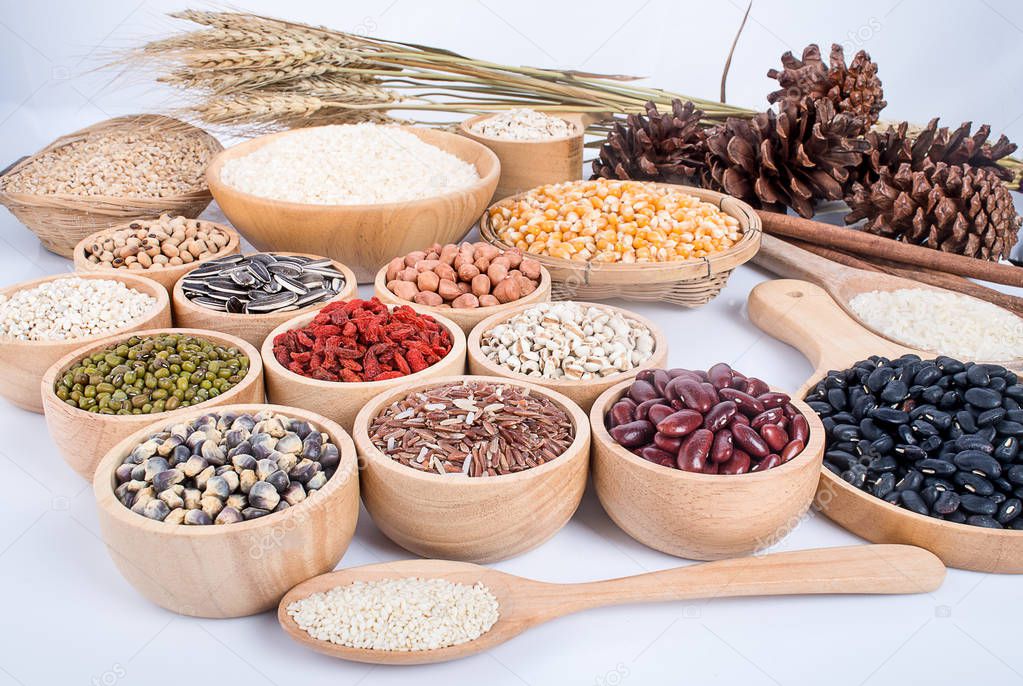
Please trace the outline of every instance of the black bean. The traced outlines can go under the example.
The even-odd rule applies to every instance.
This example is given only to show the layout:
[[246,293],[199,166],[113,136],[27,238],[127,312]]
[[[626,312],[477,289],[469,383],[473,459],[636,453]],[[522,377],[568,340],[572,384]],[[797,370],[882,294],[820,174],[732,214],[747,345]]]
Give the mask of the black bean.
[[910,444],[914,444],[918,443],[917,439],[908,423],[897,426],[896,432],[903,443]]
[[868,417],[862,419],[859,424],[861,435],[869,440],[876,440],[885,436],[887,436],[876,424],[873,419]]
[[921,399],[930,404],[935,405],[940,402],[941,399],[944,394],[944,389],[936,384],[926,387],[920,394]]
[[987,453],[993,452],[993,446],[988,442],[979,437],[971,434],[967,434],[955,440],[955,446],[957,451],[972,450],[978,450]]
[[865,417],[867,417],[872,410],[877,407],[877,402],[872,396],[863,396],[853,402],[851,412],[856,419],[861,420]]
[[995,488],[1001,492],[1008,493],[1012,493],[1013,489],[1013,486],[1004,476],[990,479]]
[[966,410],[961,410],[955,413],[955,420],[966,433],[974,433],[979,430],[974,418],[973,414]]
[[980,428],[975,434],[982,437],[989,442],[993,444],[997,437],[997,431],[994,426],[986,426]]
[[927,421],[922,419],[917,419],[910,424],[911,431],[923,438],[939,435],[939,430],[934,425]]
[[941,369],[934,364],[924,364],[921,368],[915,375],[913,380],[915,384],[923,386],[930,386],[938,381],[944,374]]
[[831,432],[831,437],[837,441],[849,441],[859,439],[859,429],[858,425],[850,424],[837,424]]
[[1005,420],[1023,423],[1023,409],[1011,408],[1007,405],[1010,403],[1016,404],[1014,400],[1006,398],[1003,398],[1003,406],[1006,410]]
[[1009,468],[1006,476],[1010,482],[1016,485],[1023,485],[1023,465],[1016,465]]
[[894,425],[906,424],[909,420],[909,413],[895,408],[879,406],[872,411],[869,416],[875,420],[881,422]]
[[894,448],[895,444],[894,440],[891,436],[885,435],[871,442],[872,451],[880,455],[884,455],[890,453]]
[[854,487],[862,489],[866,481],[867,473],[866,469],[862,465],[856,464],[841,474],[841,478]]
[[1019,454],[1020,442],[1019,438],[1014,437],[1008,437],[1001,441],[994,449],[992,455],[1001,462],[1009,462],[1016,459]]
[[886,455],[873,458],[867,466],[870,472],[879,473],[894,473],[898,468],[898,461],[892,456]]
[[976,424],[980,427],[985,427],[994,425],[1001,422],[1004,418],[1007,412],[1001,406],[982,411],[976,415]]
[[847,405],[846,392],[840,388],[831,388],[827,393],[827,399],[829,403],[835,410],[840,411],[845,410]]
[[941,448],[943,444],[941,437],[937,435],[926,437],[921,443],[920,441],[919,447],[926,452],[930,453]]
[[917,445],[905,444],[894,445],[893,451],[896,455],[900,455],[906,459],[916,461],[914,460],[924,459],[928,456],[927,452]]
[[905,508],[922,515],[929,515],[930,511],[921,496],[919,492],[912,490],[905,490],[900,492],[900,502]]
[[829,450],[824,454],[824,459],[840,467],[843,471],[848,469],[854,464],[858,463],[858,457],[849,452],[838,450]]
[[932,487],[926,487],[920,491],[921,498],[929,508],[932,508],[941,493],[936,487],[930,486]]
[[894,370],[891,367],[883,366],[877,368],[869,374],[866,380],[866,386],[872,391],[876,393],[881,391],[895,376]]
[[948,413],[936,408],[922,414],[922,418],[926,420],[940,430],[947,430],[952,424],[952,416]]
[[990,380],[987,386],[989,389],[1000,393],[1004,391],[1008,384],[1006,382],[1004,378],[996,377]]
[[898,505],[900,501],[901,492],[897,491],[892,491],[881,498],[892,505]]
[[947,515],[958,510],[960,506],[960,496],[952,490],[946,490],[940,492],[939,496],[932,506],[933,511],[943,515]]
[[896,485],[896,489],[900,491],[905,490],[917,490],[922,486],[924,479],[923,475],[919,472],[915,470],[909,470]]
[[807,401],[808,406],[815,412],[823,417],[831,414],[833,410],[829,403],[816,400]]
[[924,475],[933,475],[948,476],[954,474],[958,471],[955,464],[939,459],[926,458],[916,462],[914,466]]
[[962,371],[965,369],[965,365],[961,362],[950,357],[944,356],[940,356],[935,359],[935,364],[947,375],[952,375]]
[[964,511],[971,513],[992,516],[997,512],[998,506],[988,498],[973,494],[967,493],[960,496],[961,506]]
[[886,384],[880,395],[881,400],[888,403],[897,403],[906,399],[909,396],[907,384],[900,380],[895,379]]
[[977,514],[979,515],[973,515],[967,518],[966,523],[970,525],[975,526],[1000,529],[1004,528],[1003,526],[990,516]]
[[996,492],[987,497],[998,506],[1001,506],[1009,497],[1003,493],[999,492]]
[[1001,435],[1015,437],[1023,436],[1023,424],[1013,421],[1006,420],[998,422],[995,426],[997,432]]
[[950,522],[959,523],[961,524],[966,522],[967,518],[966,514],[960,509],[953,512],[945,515],[945,520]]
[[[990,389],[973,387],[966,390],[964,394],[965,400],[972,405],[984,409],[1001,408],[1001,394]],[[975,369],[978,367],[974,367],[970,369]]]
[[971,385],[980,387],[987,386],[990,381],[990,376],[986,368],[982,365],[976,365],[976,364],[969,367],[965,373],[966,379]]
[[986,477],[997,477],[1001,475],[1002,468],[1000,463],[991,456],[986,453],[976,450],[966,450],[956,454],[954,460],[955,466],[965,471]]
[[887,472],[880,475],[874,482],[870,490],[875,497],[882,498],[894,491],[895,487],[896,477],[892,472]]
[[1018,401],[1023,402],[1023,384],[1016,383],[1006,387],[1003,394]]
[[849,412],[847,411],[841,411],[843,412],[838,412],[832,415],[832,417],[837,424],[858,424],[858,419]]
[[977,495],[990,496],[995,492],[995,488],[991,481],[970,472],[959,471],[954,474],[953,481],[964,490]]
[[825,459],[823,462],[823,466],[833,473],[840,476],[843,470],[833,463]]

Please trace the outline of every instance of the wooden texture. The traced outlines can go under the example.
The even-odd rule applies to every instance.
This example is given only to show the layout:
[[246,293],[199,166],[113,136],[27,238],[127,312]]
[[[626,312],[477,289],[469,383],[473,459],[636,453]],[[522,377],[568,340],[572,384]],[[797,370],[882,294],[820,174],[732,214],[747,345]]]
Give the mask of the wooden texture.
[[401,127],[425,142],[448,152],[476,167],[480,180],[473,186],[439,196],[404,202],[369,205],[316,205],[275,200],[244,193],[222,182],[219,174],[225,161],[245,156],[266,144],[292,133],[288,131],[254,138],[217,154],[207,170],[207,180],[214,197],[229,220],[254,247],[267,251],[290,250],[327,256],[345,263],[352,268],[360,282],[371,283],[378,269],[392,258],[439,243],[457,242],[467,233],[487,204],[498,182],[500,163],[491,150],[463,136],[422,127]]
[[90,234],[77,243],[73,251],[72,258],[76,272],[83,273],[114,274],[126,273],[144,276],[161,284],[170,295],[179,278],[198,267],[207,261],[239,252],[240,236],[234,229],[225,225],[203,220],[206,224],[212,224],[228,237],[228,243],[219,251],[210,257],[177,266],[169,266],[162,269],[135,270],[119,269],[91,262],[86,255],[86,248],[95,242],[118,230],[127,228],[131,222]]
[[[165,213],[193,218],[202,213],[213,199],[209,189],[203,188],[183,195],[152,198],[130,198],[92,195],[86,196],[65,194],[33,195],[3,191],[4,181],[0,176],[0,200],[18,220],[35,233],[45,248],[68,259],[72,258],[74,247],[82,238],[94,232],[138,219],[156,218]],[[25,168],[41,155],[69,144],[118,129],[187,132],[199,139],[209,151],[215,153],[224,149],[211,134],[184,122],[156,114],[137,114],[109,119],[59,138],[43,149],[13,166],[2,176],[7,177]]]
[[501,170],[499,182],[491,200],[495,202],[541,185],[582,179],[584,130],[579,123],[570,118],[564,118],[574,129],[568,137],[539,140],[515,140],[482,135],[473,132],[472,127],[478,122],[493,116],[493,114],[483,114],[459,122],[459,133],[487,147],[495,153],[499,160]]
[[465,371],[466,341],[460,326],[442,316],[433,317],[451,334],[453,346],[450,352],[442,360],[422,371],[403,377],[381,381],[354,383],[326,381],[302,376],[287,369],[277,361],[273,353],[273,339],[288,330],[305,326],[316,316],[317,312],[310,312],[290,319],[275,328],[264,340],[261,351],[266,377],[267,396],[270,402],[318,411],[338,423],[347,431],[352,431],[356,416],[363,407],[374,399],[395,389],[433,378],[461,374]]
[[[707,257],[682,261],[649,263],[597,263],[581,262],[540,255],[531,255],[550,271],[553,282],[552,297],[556,300],[601,300],[616,298],[637,301],[660,301],[687,307],[695,307],[705,304],[715,297],[724,286],[732,270],[752,258],[759,248],[761,235],[760,219],[749,205],[731,196],[700,188],[652,183],[656,186],[667,186],[690,194],[715,205],[723,212],[736,218],[743,233],[739,241],[729,249]],[[489,210],[480,217],[480,234],[483,239],[502,248],[510,247],[499,239],[490,221]],[[517,195],[494,204],[498,207],[515,202]]]
[[[761,250],[755,258],[757,264],[780,276],[806,280],[823,288],[846,313],[862,327],[883,338],[889,338],[884,333],[876,329],[857,315],[850,304],[852,299],[860,294],[875,291],[892,291],[905,289],[926,290],[945,295],[950,291],[896,276],[849,267],[824,258],[810,252],[789,244],[773,236],[768,235],[763,238]],[[1009,360],[976,360],[996,363],[1017,368],[1023,366],[1023,359]],[[929,351],[930,356],[934,357],[944,351]],[[895,343],[909,345],[896,339]]]
[[172,419],[167,417],[150,423],[116,444],[104,457],[93,480],[100,529],[107,548],[120,573],[141,595],[156,604],[178,614],[212,618],[239,617],[263,612],[276,606],[284,593],[298,582],[333,569],[341,559],[353,535],[359,511],[357,461],[352,438],[335,423],[315,413],[294,408],[259,404],[234,404],[218,407],[216,411],[253,412],[268,409],[310,422],[316,428],[328,434],[341,453],[338,469],[325,485],[300,504],[260,518],[227,525],[185,526],[148,519],[126,508],[114,495],[115,469],[136,444],[173,423],[188,420],[211,411],[207,408],[194,408]]
[[[0,335],[0,395],[13,404],[28,411],[43,413],[43,404],[40,392],[40,380],[51,365],[69,353],[93,342],[108,338],[112,334],[105,334],[64,341],[24,341]],[[171,327],[171,315],[169,299],[166,290],[154,281],[143,277],[122,273],[118,274],[59,274],[13,285],[0,290],[0,295],[9,296],[17,291],[73,276],[89,279],[116,280],[131,288],[155,297],[157,301],[148,312],[135,320],[128,326],[112,335],[119,336],[131,331],[153,328]]]
[[824,429],[817,415],[805,404],[793,397],[792,403],[808,418],[810,437],[806,448],[787,463],[766,471],[739,475],[708,475],[667,468],[642,459],[616,443],[604,427],[604,415],[625,394],[631,381],[625,381],[605,391],[596,401],[589,413],[593,439],[593,481],[598,498],[611,519],[628,534],[643,544],[663,552],[688,559],[709,560],[745,555],[763,550],[777,543],[795,528],[812,502],[822,462],[825,438]]
[[513,302],[493,306],[468,309],[430,306],[421,305],[399,298],[386,287],[386,265],[377,273],[374,283],[374,295],[383,302],[389,305],[409,305],[421,312],[445,317],[459,325],[467,336],[478,323],[501,312],[506,312],[517,305],[534,304],[551,301],[551,278],[549,272],[541,266],[541,277],[539,286],[530,294]]
[[[285,322],[307,313],[318,311],[329,302],[348,299],[357,296],[357,278],[352,270],[340,262],[332,261],[333,266],[344,274],[346,283],[335,297],[296,310],[258,314],[239,314],[216,311],[195,304],[185,296],[180,278],[173,286],[171,301],[176,325],[181,327],[214,330],[233,335],[245,340],[258,349],[262,346],[264,340],[270,332]],[[318,255],[299,253],[275,251],[274,254],[299,256],[320,259]]]
[[[1023,531],[998,530],[953,523],[921,515],[893,505],[853,487],[826,469],[822,471],[815,499],[816,506],[830,518],[855,534],[877,543],[905,543],[924,547],[939,556],[948,566],[986,572],[1023,573]],[[915,353],[927,358],[928,353],[903,347],[863,329],[820,288],[804,281],[776,280],[759,284],[750,293],[748,307],[751,321],[770,335],[793,346],[806,356],[814,370],[796,395],[801,398],[829,369],[844,369],[873,354],[893,358],[906,353]]]
[[668,353],[668,344],[666,336],[652,321],[633,312],[608,305],[580,302],[581,306],[590,306],[613,312],[647,327],[654,339],[654,351],[650,358],[634,369],[609,375],[601,378],[581,380],[551,379],[529,376],[515,372],[485,356],[480,348],[483,334],[533,305],[521,305],[491,316],[480,323],[468,336],[467,345],[469,374],[497,376],[534,383],[565,395],[587,412],[599,395],[609,388],[625,380],[634,378],[641,370],[666,367]]
[[257,349],[238,337],[207,330],[162,327],[131,332],[131,336],[165,335],[169,333],[194,336],[223,345],[237,348],[249,358],[249,370],[245,377],[236,385],[227,391],[198,405],[161,413],[134,415],[108,415],[89,412],[69,405],[59,399],[53,391],[56,380],[69,368],[88,355],[131,337],[126,334],[117,334],[80,347],[60,358],[46,370],[38,387],[40,392],[48,431],[59,452],[68,465],[84,478],[91,480],[102,457],[127,434],[155,422],[172,421],[196,408],[210,409],[234,403],[260,403],[264,401],[263,366]]
[[[626,604],[753,596],[928,593],[942,586],[946,570],[935,556],[920,548],[900,545],[862,545],[787,552],[705,563],[620,578],[573,584],[558,584],[529,579],[471,564],[442,560],[403,560],[346,569],[309,579],[287,593],[278,606],[278,620],[288,635],[301,645],[327,655],[353,661],[386,664],[421,664],[455,660],[491,649],[540,624],[565,615],[595,608]],[[298,626],[287,610],[289,605],[308,596],[359,581],[374,581],[409,577],[438,578],[466,585],[483,584],[495,595],[499,605],[499,618],[492,628],[474,641],[429,651],[390,651],[352,648],[314,639]]]
[[853,229],[840,227],[798,217],[758,210],[765,232],[774,235],[811,242],[830,247],[948,273],[1023,288],[1023,269],[1009,264],[1003,264],[914,245]]
[[[587,480],[590,443],[590,432],[586,416],[569,398],[533,384],[496,377],[449,376],[407,385],[376,396],[365,405],[356,418],[353,436],[362,466],[362,500],[378,528],[395,543],[420,556],[478,562],[494,562],[526,552],[545,542],[566,524],[579,505]],[[372,420],[387,406],[418,389],[466,380],[512,384],[549,397],[570,415],[576,436],[565,452],[554,460],[526,471],[493,477],[476,477],[423,473],[392,460],[372,445],[367,431]]]

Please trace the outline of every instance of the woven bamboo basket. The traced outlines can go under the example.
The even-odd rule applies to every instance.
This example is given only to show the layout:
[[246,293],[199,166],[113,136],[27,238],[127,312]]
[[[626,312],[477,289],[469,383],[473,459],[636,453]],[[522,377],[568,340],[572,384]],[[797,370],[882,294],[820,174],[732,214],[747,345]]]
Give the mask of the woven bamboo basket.
[[[673,262],[623,263],[585,263],[539,255],[531,255],[548,269],[552,278],[552,299],[557,300],[577,300],[596,301],[618,298],[635,301],[665,302],[686,307],[698,307],[712,300],[724,287],[732,270],[751,259],[759,250],[762,233],[761,222],[751,206],[731,196],[700,188],[657,183],[650,183],[654,186],[666,186],[689,193],[715,205],[723,212],[736,218],[743,234],[739,241],[728,250],[706,257]],[[490,221],[490,209],[516,202],[522,193],[505,199],[491,206],[480,219],[480,232],[484,240],[503,248],[509,247],[499,239]]]
[[76,243],[92,233],[136,220],[155,218],[164,213],[195,218],[213,201],[208,187],[181,195],[156,198],[133,198],[60,194],[39,195],[5,192],[5,178],[25,168],[40,156],[52,150],[89,137],[121,128],[147,129],[158,135],[162,131],[186,131],[201,140],[212,156],[224,148],[211,134],[179,120],[159,115],[144,114],[119,117],[103,121],[60,138],[33,155],[23,158],[0,174],[0,203],[7,207],[17,219],[34,232],[47,250],[71,259]]

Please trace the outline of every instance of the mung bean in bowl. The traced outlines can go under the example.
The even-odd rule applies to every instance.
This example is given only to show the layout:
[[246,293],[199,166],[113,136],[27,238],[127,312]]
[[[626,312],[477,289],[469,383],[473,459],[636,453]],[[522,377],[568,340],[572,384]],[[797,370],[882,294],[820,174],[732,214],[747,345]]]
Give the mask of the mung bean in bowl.
[[17,284],[0,290],[0,395],[20,408],[39,413],[43,412],[43,401],[40,392],[40,380],[51,365],[69,353],[91,342],[116,334],[157,327],[166,327],[171,325],[170,303],[166,291],[152,280],[131,274],[60,274]]
[[573,301],[515,305],[485,319],[468,335],[467,346],[470,373],[498,376],[529,381],[566,395],[586,412],[604,390],[645,370],[663,366],[667,360],[668,346],[666,337],[651,321],[630,311],[608,305]]
[[585,489],[589,459],[590,431],[585,414],[568,397],[531,383],[490,376],[451,376],[410,384],[379,395],[365,405],[356,418],[353,435],[363,468],[362,495],[366,508],[381,531],[398,545],[422,556],[476,562],[493,562],[526,552],[551,538],[573,515]]
[[[43,375],[40,387],[44,412],[50,435],[65,461],[84,478],[91,479],[102,456],[127,433],[166,417],[173,418],[196,407],[210,408],[231,403],[256,403],[264,400],[263,366],[257,350],[243,339],[227,334],[205,330],[173,328],[141,330],[128,335],[107,338],[73,350],[51,365]],[[192,370],[193,364],[204,359],[209,362]],[[187,350],[182,361],[171,357]]]
[[[603,392],[589,412],[594,443],[593,460],[594,487],[603,507],[613,521],[635,540],[663,552],[688,559],[711,560],[754,553],[779,543],[797,525],[813,499],[820,472],[825,438],[822,423],[805,403],[719,363],[706,372],[683,370],[648,370]],[[692,377],[695,383],[679,391],[679,378]]]
[[295,408],[260,404],[232,404],[223,406],[190,408],[173,416],[161,415],[116,444],[103,458],[93,480],[102,536],[124,578],[150,601],[179,614],[217,618],[250,615],[273,608],[289,588],[306,579],[333,569],[343,555],[353,535],[358,515],[358,470],[354,445],[349,435],[335,423],[318,414]]

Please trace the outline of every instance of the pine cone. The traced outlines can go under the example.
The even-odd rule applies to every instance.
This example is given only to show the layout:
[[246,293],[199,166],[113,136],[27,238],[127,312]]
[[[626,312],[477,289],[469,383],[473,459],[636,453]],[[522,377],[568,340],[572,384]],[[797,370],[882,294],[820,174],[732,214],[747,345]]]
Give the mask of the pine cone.
[[856,53],[851,64],[846,64],[843,48],[837,44],[832,45],[830,56],[830,67],[824,65],[819,48],[815,43],[804,48],[801,59],[796,59],[790,51],[781,56],[783,70],[770,69],[766,75],[777,80],[782,88],[767,95],[769,103],[789,101],[801,102],[807,96],[815,100],[825,98],[832,100],[838,113],[852,114],[861,117],[864,123],[864,131],[878,121],[878,114],[886,105],[881,81],[877,76],[877,66],[863,49]]
[[871,185],[855,184],[847,201],[852,211],[845,218],[847,225],[866,218],[863,231],[948,252],[995,261],[1008,256],[1015,243],[1023,219],[1016,213],[1010,193],[990,169],[924,160],[916,170],[908,163],[901,164],[896,172],[882,167],[877,181]]
[[773,109],[757,114],[751,120],[731,118],[708,134],[707,170],[704,175],[704,185],[735,196],[757,207],[777,211],[790,207],[803,217],[813,217],[815,200],[840,199],[849,180],[849,171],[860,165],[868,144],[856,135],[863,127],[862,118],[847,114],[837,114],[833,103],[827,99],[813,101],[809,98],[800,103],[789,101],[783,102],[777,114]]
[[704,164],[706,135],[699,123],[705,113],[696,109],[693,103],[674,99],[671,113],[661,114],[652,102],[645,103],[646,115],[629,114],[625,124],[618,120],[601,148],[598,158],[593,161],[592,178],[626,179],[680,183],[691,183],[700,175]]

